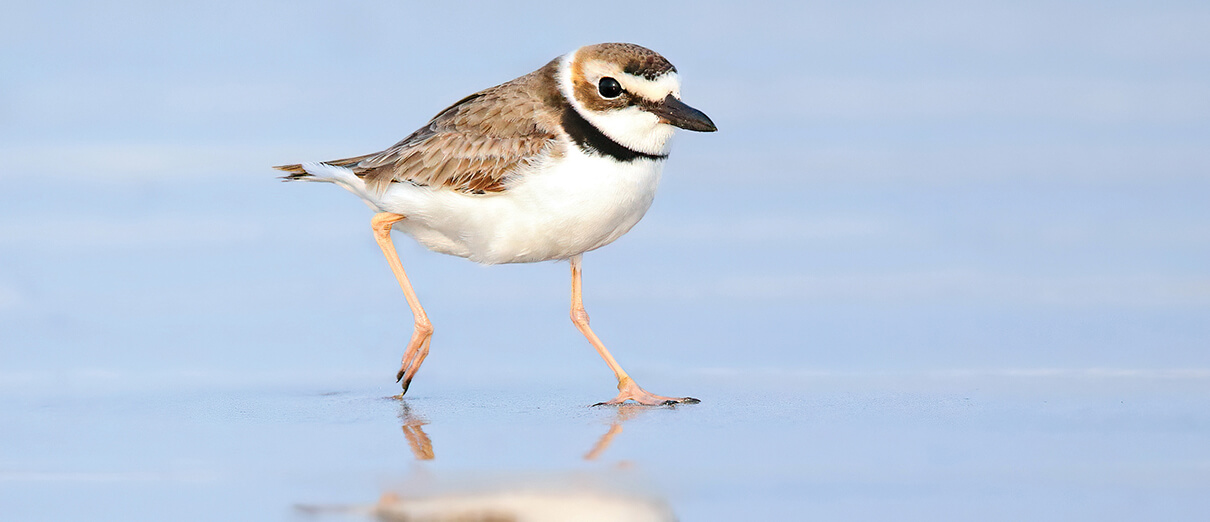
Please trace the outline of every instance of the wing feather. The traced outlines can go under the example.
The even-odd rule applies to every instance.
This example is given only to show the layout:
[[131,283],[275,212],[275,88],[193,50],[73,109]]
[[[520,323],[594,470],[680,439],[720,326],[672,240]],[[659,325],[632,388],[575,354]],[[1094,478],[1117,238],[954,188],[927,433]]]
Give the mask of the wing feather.
[[[506,190],[508,181],[521,174],[524,166],[532,164],[544,154],[557,152],[558,129],[563,104],[555,78],[557,59],[537,71],[466,97],[439,113],[426,125],[394,145],[378,153],[324,162],[328,164],[348,168],[364,180],[370,192],[380,194],[393,182],[405,182],[472,193],[488,193]],[[285,179],[302,179],[308,176],[300,164],[275,167],[288,173]]]
[[349,168],[364,178],[370,191],[383,192],[391,182],[405,182],[475,193],[504,191],[510,178],[519,174],[521,167],[531,164],[556,144],[560,105],[557,100],[558,91],[554,79],[555,61],[533,73],[467,97],[441,112],[426,125],[398,143],[379,153],[342,161],[350,163]]

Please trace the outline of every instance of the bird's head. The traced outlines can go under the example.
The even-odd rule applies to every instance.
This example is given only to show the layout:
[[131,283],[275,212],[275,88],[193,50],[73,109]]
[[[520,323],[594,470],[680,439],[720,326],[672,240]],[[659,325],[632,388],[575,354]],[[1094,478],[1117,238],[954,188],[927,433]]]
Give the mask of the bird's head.
[[564,56],[560,63],[558,80],[560,91],[580,115],[605,135],[628,149],[651,155],[666,154],[670,138],[675,127],[702,132],[710,132],[718,130],[708,116],[680,101],[680,82],[676,68],[658,53],[634,44],[605,43],[582,47]]

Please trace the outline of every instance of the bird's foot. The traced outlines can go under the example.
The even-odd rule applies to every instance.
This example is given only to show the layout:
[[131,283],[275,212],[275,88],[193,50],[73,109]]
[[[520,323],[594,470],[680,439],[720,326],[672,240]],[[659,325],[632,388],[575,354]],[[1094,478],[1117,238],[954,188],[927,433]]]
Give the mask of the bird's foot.
[[408,382],[402,382],[401,385],[401,390],[397,397],[402,398],[407,392],[410,385],[410,381],[406,381]]
[[402,400],[406,394],[409,388],[411,382],[411,378],[405,379],[406,367],[400,369],[396,377],[396,382],[401,385],[401,391],[396,395],[392,396],[392,398]]
[[658,406],[682,404],[695,404],[701,401],[691,397],[671,397],[656,395],[646,391],[640,387],[630,378],[626,377],[618,384],[619,394],[612,400],[595,404],[593,406],[610,405],[620,405],[629,401],[648,406]]
[[401,383],[401,391],[399,398],[406,394],[417,371],[429,352],[432,330],[431,324],[426,323],[417,323],[412,337],[401,361],[401,365],[396,375],[396,382]]
[[405,370],[401,369],[397,375],[397,381],[401,386],[401,392],[395,397],[401,398],[406,394],[410,386],[414,374],[405,377]]

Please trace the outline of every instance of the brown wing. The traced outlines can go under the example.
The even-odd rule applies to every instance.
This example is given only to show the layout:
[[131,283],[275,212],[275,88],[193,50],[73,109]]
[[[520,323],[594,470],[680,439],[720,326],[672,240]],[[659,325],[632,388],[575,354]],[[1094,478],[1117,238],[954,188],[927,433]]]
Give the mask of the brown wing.
[[[370,191],[381,193],[392,182],[401,181],[474,193],[497,192],[505,190],[507,179],[516,174],[518,169],[534,162],[547,148],[555,145],[560,106],[554,76],[555,61],[538,71],[467,97],[441,112],[426,125],[398,143],[380,153],[326,162],[328,164],[348,167],[365,180]],[[288,165],[277,168],[305,176],[300,165]]]

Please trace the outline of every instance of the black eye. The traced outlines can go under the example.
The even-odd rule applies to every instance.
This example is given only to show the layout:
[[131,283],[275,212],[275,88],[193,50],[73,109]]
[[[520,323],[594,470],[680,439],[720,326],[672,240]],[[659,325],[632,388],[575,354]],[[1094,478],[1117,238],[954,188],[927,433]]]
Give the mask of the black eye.
[[610,99],[620,96],[624,90],[620,84],[616,79],[609,77],[604,77],[599,81],[598,88],[600,94],[603,98]]

